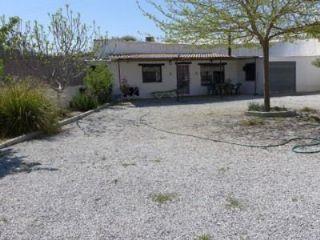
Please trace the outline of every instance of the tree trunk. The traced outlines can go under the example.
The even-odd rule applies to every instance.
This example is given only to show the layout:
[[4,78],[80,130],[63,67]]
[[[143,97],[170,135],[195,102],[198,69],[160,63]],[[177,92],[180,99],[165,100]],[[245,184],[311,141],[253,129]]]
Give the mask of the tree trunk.
[[269,112],[270,110],[270,72],[269,53],[269,42],[265,42],[263,46],[264,67],[264,101],[265,111]]

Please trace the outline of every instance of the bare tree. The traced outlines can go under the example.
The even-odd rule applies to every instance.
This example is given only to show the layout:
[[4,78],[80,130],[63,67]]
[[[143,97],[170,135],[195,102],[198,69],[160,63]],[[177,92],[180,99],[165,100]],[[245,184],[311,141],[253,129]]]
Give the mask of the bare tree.
[[19,51],[19,56],[22,57],[24,63],[29,65],[29,67],[38,72],[41,77],[59,94],[75,79],[82,77],[86,68],[85,59],[93,56],[93,40],[98,34],[98,30],[93,22],[92,26],[81,22],[81,17],[79,13],[75,14],[67,4],[65,9],[60,9],[54,13],[49,14],[50,21],[48,26],[46,27],[35,21],[33,23],[28,22],[23,25],[18,33],[19,41],[17,48]]

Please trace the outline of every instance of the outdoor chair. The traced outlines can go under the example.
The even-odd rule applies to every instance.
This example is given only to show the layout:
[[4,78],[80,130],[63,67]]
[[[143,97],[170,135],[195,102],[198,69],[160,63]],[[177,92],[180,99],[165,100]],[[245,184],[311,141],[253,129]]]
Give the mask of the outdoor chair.
[[207,85],[207,94],[209,95],[213,95],[217,94],[217,89],[216,84],[209,84],[211,85]]
[[242,83],[237,83],[235,86],[234,90],[234,94],[236,95],[240,95],[240,89],[242,85]]
[[122,96],[126,98],[129,97],[136,96],[140,96],[140,92],[138,87],[131,87],[127,85],[122,85],[121,88]]

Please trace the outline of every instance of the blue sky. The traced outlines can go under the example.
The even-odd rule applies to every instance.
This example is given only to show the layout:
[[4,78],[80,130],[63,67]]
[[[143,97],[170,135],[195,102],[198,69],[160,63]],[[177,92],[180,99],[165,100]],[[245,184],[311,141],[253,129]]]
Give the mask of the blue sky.
[[[48,21],[48,12],[53,12],[59,8],[63,7],[67,4],[69,4],[74,12],[80,12],[82,17],[83,21],[90,23],[95,20],[97,26],[101,27],[102,32],[108,32],[108,36],[114,36],[133,35],[141,39],[146,35],[150,34],[156,37],[161,37],[163,34],[155,25],[151,20],[143,16],[136,3],[136,0],[0,0],[0,15],[13,16],[18,16],[25,20],[37,20],[45,25]],[[148,10],[148,5],[144,4],[146,0],[139,0]]]

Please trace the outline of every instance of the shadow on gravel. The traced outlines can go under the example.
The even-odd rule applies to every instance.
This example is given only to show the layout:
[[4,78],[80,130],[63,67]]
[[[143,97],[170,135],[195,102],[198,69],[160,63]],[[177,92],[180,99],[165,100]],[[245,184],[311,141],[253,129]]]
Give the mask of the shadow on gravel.
[[262,98],[258,96],[246,95],[242,95],[238,96],[227,96],[223,97],[217,96],[208,96],[198,97],[200,96],[192,97],[193,96],[182,97],[178,100],[175,98],[153,99],[149,99],[133,100],[129,101],[136,107],[144,107],[165,106],[186,105],[193,105],[211,103],[219,103],[237,101],[242,101],[258,99]]
[[8,175],[13,174],[20,173],[22,172],[29,173],[33,171],[56,171],[59,169],[53,168],[41,167],[41,164],[37,162],[26,162],[24,161],[25,157],[20,157],[16,156],[16,152],[11,149],[6,149],[8,150],[0,150],[0,179]]

